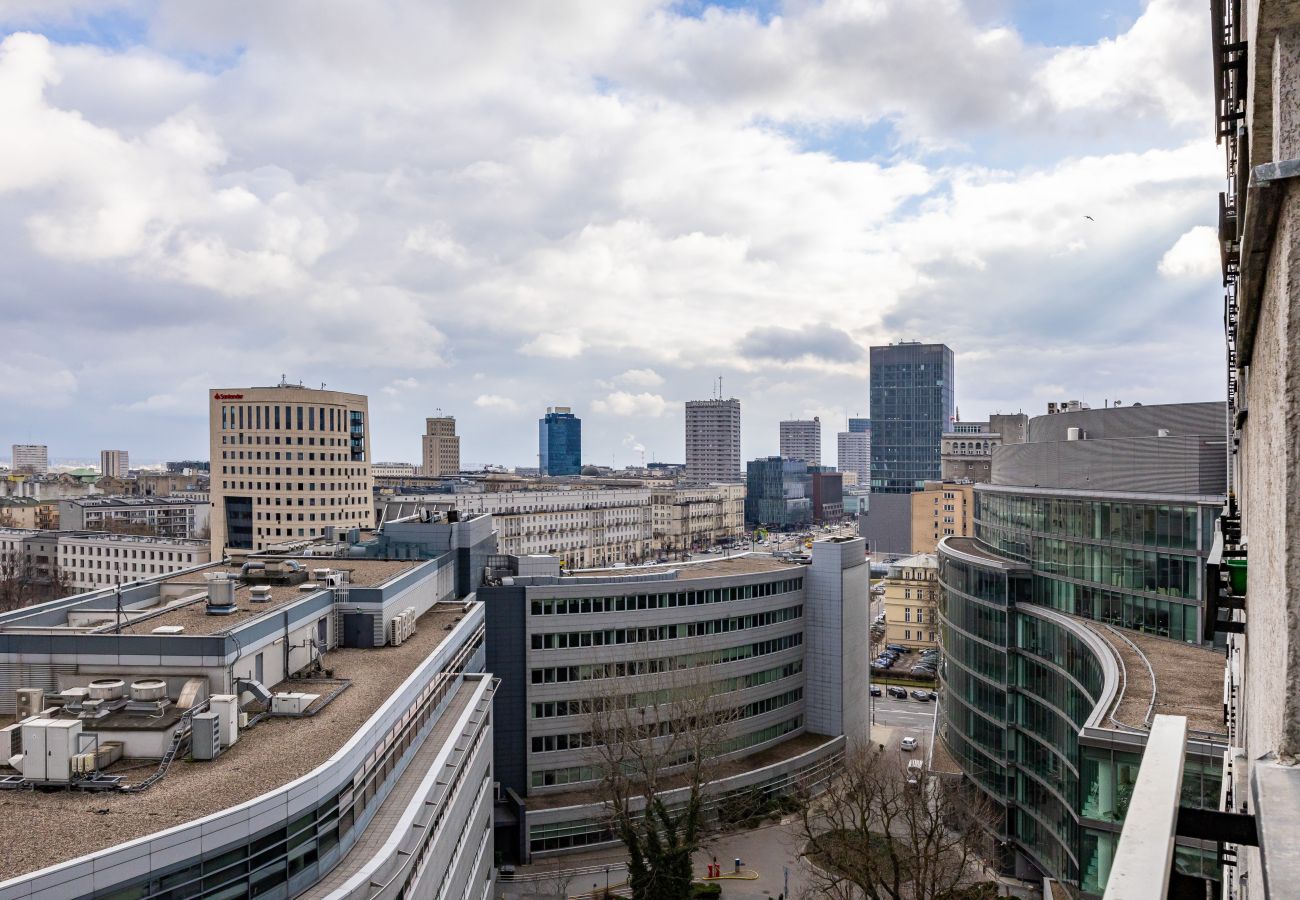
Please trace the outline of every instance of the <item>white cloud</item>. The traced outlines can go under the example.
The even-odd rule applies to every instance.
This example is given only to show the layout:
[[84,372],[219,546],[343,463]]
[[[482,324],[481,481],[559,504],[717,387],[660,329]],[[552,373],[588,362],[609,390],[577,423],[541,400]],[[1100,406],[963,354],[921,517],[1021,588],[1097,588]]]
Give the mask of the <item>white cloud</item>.
[[493,411],[506,412],[518,412],[521,408],[518,402],[510,398],[493,394],[480,394],[473,402],[476,407]]
[[646,387],[656,387],[664,383],[664,378],[651,368],[644,368],[640,369],[629,369],[614,377],[613,382],[635,386]]
[[582,352],[584,344],[582,339],[577,333],[571,332],[566,333],[544,332],[519,347],[519,352],[532,356],[562,359],[570,359],[576,357]]
[[[79,387],[78,377],[55,359],[48,356],[10,349],[0,356],[0,401],[9,405],[41,407],[47,404],[58,407],[65,406],[74,399]],[[10,422],[11,428],[17,430],[18,422]]]
[[380,390],[388,396],[396,396],[402,393],[416,389],[420,387],[420,383],[417,379],[408,377],[409,378],[395,379]]
[[1214,228],[1207,226],[1196,226],[1182,235],[1162,257],[1157,267],[1161,275],[1177,278],[1184,277],[1202,279],[1217,275],[1221,272],[1220,250],[1217,234]]
[[617,416],[657,417],[664,414],[669,406],[662,396],[646,392],[635,394],[623,391],[614,391],[604,398],[593,401],[592,408],[595,412]]

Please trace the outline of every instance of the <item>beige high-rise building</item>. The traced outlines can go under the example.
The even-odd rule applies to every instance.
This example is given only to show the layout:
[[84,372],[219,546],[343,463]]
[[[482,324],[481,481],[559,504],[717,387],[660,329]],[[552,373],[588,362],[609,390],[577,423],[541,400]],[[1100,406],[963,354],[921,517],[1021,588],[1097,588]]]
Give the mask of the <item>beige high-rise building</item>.
[[460,438],[456,435],[455,418],[451,416],[426,418],[426,431],[422,438],[422,465],[421,474],[427,476],[446,476],[455,475],[460,472]]
[[934,481],[926,481],[922,490],[910,494],[911,506],[912,553],[936,553],[938,542],[945,536],[974,536],[974,492],[972,484]]
[[48,446],[41,444],[12,444],[11,466],[13,473],[42,474],[48,472],[49,465],[48,458]]
[[124,450],[102,450],[100,454],[100,463],[101,475],[105,477],[125,478],[129,470],[129,461],[128,452]]
[[780,456],[785,459],[802,459],[810,466],[820,465],[821,443],[821,426],[819,416],[809,420],[785,420],[780,422]]
[[211,500],[211,539],[213,559],[230,550],[260,550],[270,545],[323,535],[327,528],[369,527],[373,523],[372,480],[369,455],[368,399],[363,395],[315,389],[283,383],[277,386],[210,390]]
[[745,478],[741,463],[741,414],[740,401],[735,398],[692,401],[685,402],[685,450],[686,480],[693,484],[724,483],[740,483]]

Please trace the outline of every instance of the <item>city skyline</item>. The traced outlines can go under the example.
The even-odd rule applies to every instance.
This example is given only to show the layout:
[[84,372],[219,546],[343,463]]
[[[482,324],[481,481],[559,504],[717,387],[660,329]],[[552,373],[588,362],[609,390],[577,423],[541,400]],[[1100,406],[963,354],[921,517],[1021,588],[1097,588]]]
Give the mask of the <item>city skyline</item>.
[[[439,407],[457,415],[466,461],[523,464],[535,454],[528,421],[557,396],[586,415],[589,462],[677,459],[682,443],[680,402],[705,395],[714,377],[745,403],[745,456],[775,451],[767,422],[816,416],[829,424],[866,409],[865,348],[894,340],[942,341],[957,349],[962,409],[1031,413],[1059,397],[1153,403],[1221,396],[1222,384],[1200,361],[1218,353],[1213,226],[1222,165],[1205,113],[1212,101],[1201,52],[1204,10],[1191,0],[1155,0],[1037,15],[1020,4],[837,7],[833,4],[742,8],[621,4],[559,16],[482,17],[457,9],[437,23],[420,3],[316,12],[310,35],[295,29],[292,7],[256,6],[237,17],[143,4],[21,4],[0,14],[0,88],[16,100],[8,152],[1,150],[0,205],[8,238],[0,285],[15,348],[0,369],[0,442],[48,442],[54,457],[93,460],[102,447],[129,446],[141,461],[198,455],[205,437],[203,391],[215,384],[274,384],[279,374],[369,395],[382,457],[417,460],[420,422]],[[893,33],[901,53],[841,55],[839,39]],[[149,349],[125,359],[123,341]],[[936,34],[954,43],[922,52]],[[953,47],[982,47],[973,61]]]

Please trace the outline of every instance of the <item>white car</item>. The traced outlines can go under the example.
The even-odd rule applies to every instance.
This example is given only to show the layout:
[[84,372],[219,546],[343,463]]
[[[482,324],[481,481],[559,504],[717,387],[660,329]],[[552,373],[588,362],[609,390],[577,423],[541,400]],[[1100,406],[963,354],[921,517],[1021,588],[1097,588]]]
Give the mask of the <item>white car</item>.
[[908,736],[903,738],[901,742],[901,749],[905,751],[913,751],[917,749],[919,745],[917,738]]

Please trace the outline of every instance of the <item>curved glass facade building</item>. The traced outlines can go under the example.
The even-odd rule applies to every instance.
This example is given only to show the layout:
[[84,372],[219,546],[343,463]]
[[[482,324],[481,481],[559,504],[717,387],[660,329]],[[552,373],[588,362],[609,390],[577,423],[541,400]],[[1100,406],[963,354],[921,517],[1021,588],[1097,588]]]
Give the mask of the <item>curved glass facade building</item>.
[[[1226,739],[1222,713],[1222,658],[1201,643],[1200,571],[1223,495],[1222,440],[1199,432],[1222,418],[1222,403],[1064,412],[1030,420],[1030,442],[1001,448],[994,454],[993,483],[975,485],[975,538],[948,536],[939,544],[940,624],[945,658],[941,677],[940,741],[964,776],[1005,810],[997,838],[1005,849],[1002,865],[1022,876],[1047,875],[1097,897],[1103,892],[1153,715],[1168,712],[1188,716],[1191,737],[1185,764],[1183,805],[1217,808],[1220,762]],[[1185,875],[1216,880],[1215,848],[1180,839],[1175,865]]]

